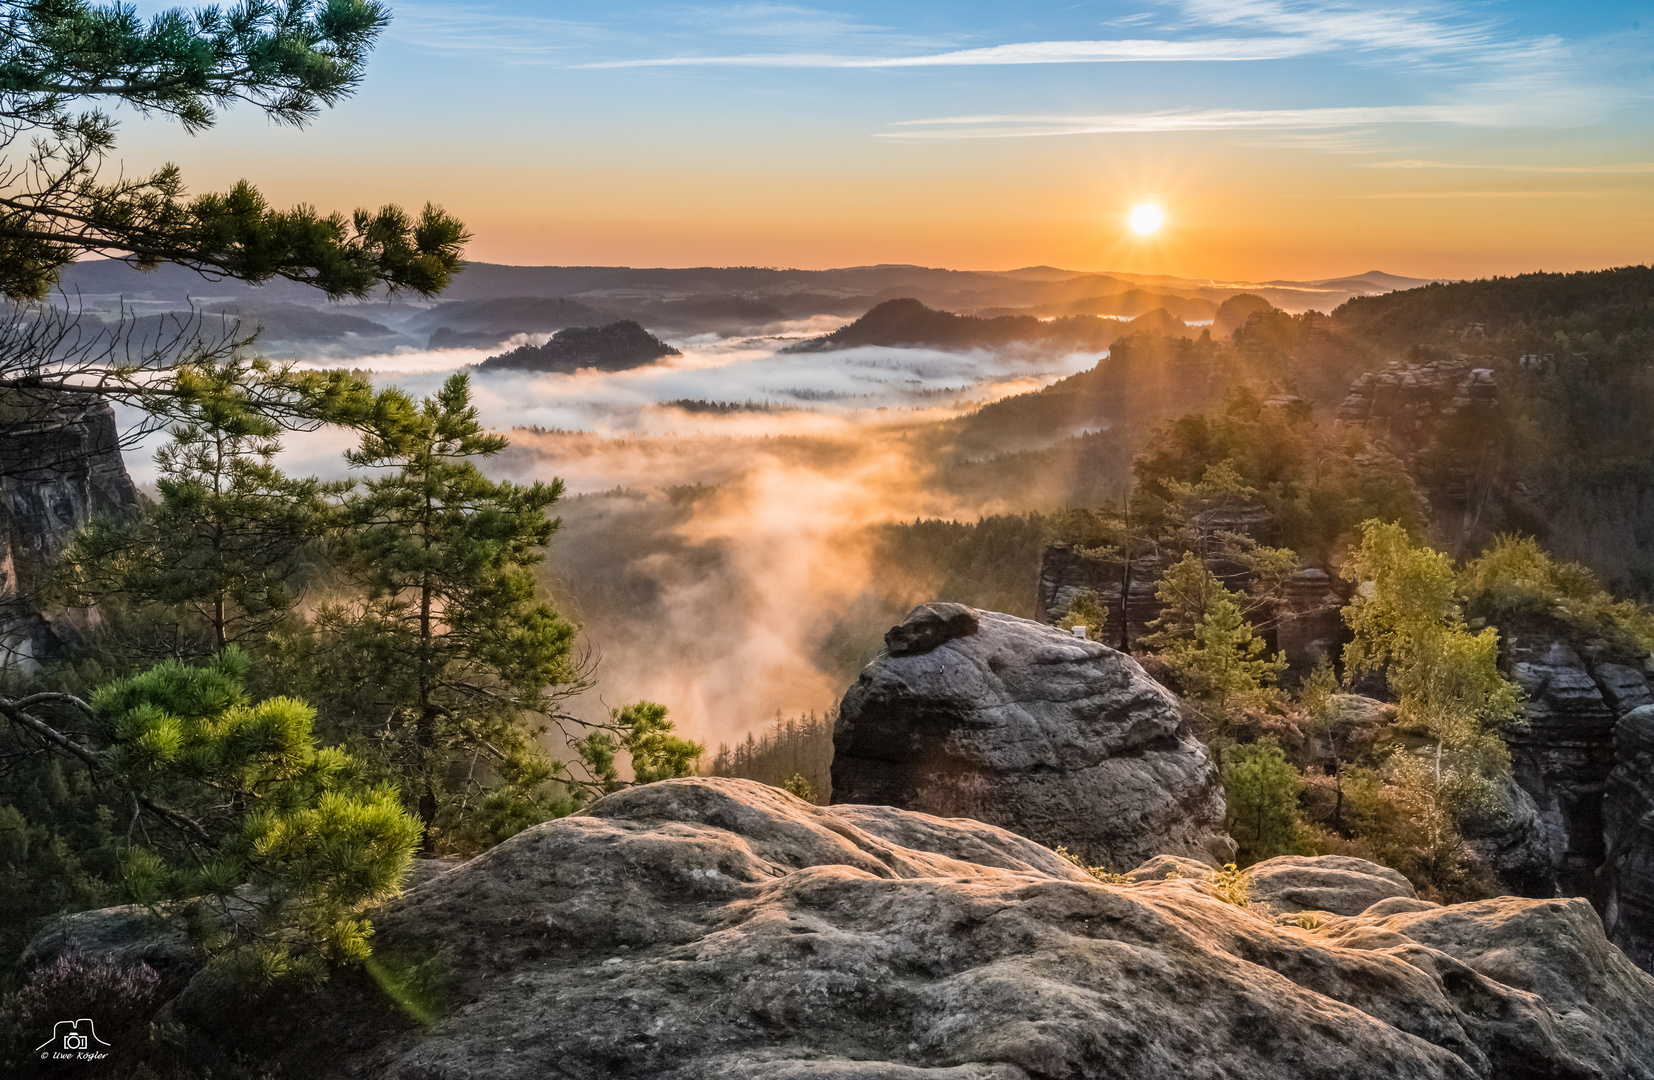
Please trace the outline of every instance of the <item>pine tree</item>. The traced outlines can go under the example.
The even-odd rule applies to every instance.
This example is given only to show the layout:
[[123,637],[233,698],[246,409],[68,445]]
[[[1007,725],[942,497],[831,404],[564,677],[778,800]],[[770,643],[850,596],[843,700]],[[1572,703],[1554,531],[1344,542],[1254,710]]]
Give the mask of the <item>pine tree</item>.
[[0,148],[27,147],[0,175],[0,297],[37,300],[49,292],[61,268],[86,252],[113,255],[145,269],[168,262],[255,282],[278,276],[316,285],[332,296],[362,296],[381,284],[434,295],[458,269],[464,228],[429,204],[417,218],[396,207],[324,217],[308,206],[278,212],[245,180],[227,192],[188,197],[177,167],[100,182],[100,165],[115,146],[116,123],[104,105],[172,117],[193,133],[213,126],[219,107],[248,102],[274,121],[298,126],[353,93],[390,12],[374,0],[247,0],[231,8],[171,9],[144,22],[128,4],[97,5],[81,0],[0,0]]
[[1226,828],[1239,846],[1239,860],[1244,866],[1279,855],[1292,854],[1298,826],[1298,795],[1302,782],[1300,774],[1276,744],[1264,742],[1233,747],[1224,757],[1221,773],[1226,803]]
[[[361,762],[338,749],[318,747],[313,732],[314,709],[289,697],[252,702],[242,688],[250,658],[233,645],[202,667],[171,661],[99,688],[89,703],[55,691],[0,701],[0,713],[39,748],[79,762],[97,784],[118,793],[127,825],[120,874],[129,899],[187,919],[198,942],[244,971],[267,979],[289,974],[320,977],[327,963],[365,959],[371,930],[363,909],[398,890],[419,840],[420,824],[401,809],[395,790],[371,784]],[[91,721],[83,737],[74,737],[46,720],[53,710]]]
[[154,605],[189,614],[208,629],[212,650],[263,635],[286,619],[297,601],[292,580],[328,524],[324,495],[342,493],[343,486],[287,477],[273,463],[280,448],[278,423],[225,386],[203,396],[190,411],[190,420],[171,429],[172,440],[157,452],[159,502],[135,521],[101,520],[76,539],[63,560],[66,583],[80,603],[94,603],[117,594],[140,606]]
[[452,834],[469,808],[478,762],[508,781],[536,788],[551,777],[538,762],[533,736],[564,717],[556,707],[560,698],[580,686],[583,676],[571,654],[576,628],[537,598],[531,567],[540,561],[558,523],[545,513],[562,494],[561,482],[519,485],[488,480],[475,463],[505,449],[508,440],[483,428],[471,403],[467,376],[457,373],[435,396],[417,404],[397,390],[385,392],[376,421],[346,461],[371,475],[345,505],[346,532],[339,549],[343,569],[365,590],[365,600],[324,609],[319,623],[332,640],[317,659],[331,681],[357,687],[355,715],[338,717],[360,737],[374,729],[428,831]]
[[1172,669],[1183,692],[1200,705],[1214,723],[1222,727],[1235,706],[1256,702],[1273,686],[1278,673],[1286,668],[1285,655],[1267,656],[1267,643],[1258,636],[1243,612],[1241,595],[1225,588],[1197,556],[1189,552],[1166,573],[1157,591],[1165,613],[1151,625],[1157,632],[1146,640],[1160,648],[1160,658]]

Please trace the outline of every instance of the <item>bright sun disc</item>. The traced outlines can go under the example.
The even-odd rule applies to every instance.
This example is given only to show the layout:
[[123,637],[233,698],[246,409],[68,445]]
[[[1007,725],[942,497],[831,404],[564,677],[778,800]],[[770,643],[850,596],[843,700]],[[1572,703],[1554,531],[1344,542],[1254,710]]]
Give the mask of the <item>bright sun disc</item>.
[[1145,203],[1134,207],[1129,216],[1129,226],[1140,235],[1147,235],[1157,232],[1163,225],[1165,218],[1160,207],[1152,203]]

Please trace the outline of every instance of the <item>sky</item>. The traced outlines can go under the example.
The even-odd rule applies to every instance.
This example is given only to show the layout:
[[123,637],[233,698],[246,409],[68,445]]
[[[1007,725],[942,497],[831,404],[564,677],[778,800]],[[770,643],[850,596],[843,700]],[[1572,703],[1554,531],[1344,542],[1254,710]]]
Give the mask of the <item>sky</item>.
[[[250,107],[227,111],[214,129],[192,137],[164,119],[123,116],[120,154],[129,173],[174,160],[197,192],[250,178],[277,203],[307,202],[326,210],[432,200],[459,216],[474,233],[469,258],[517,264],[844,266],[901,262],[989,270],[1039,265],[1236,280],[1315,279],[1374,270],[1429,278],[1646,263],[1654,228],[1654,1],[1601,3],[1236,0],[675,4],[627,2],[388,2],[393,15],[359,92],[300,131],[271,125]],[[1127,228],[1128,213],[1146,201],[1163,208],[1166,225],[1147,238]]]

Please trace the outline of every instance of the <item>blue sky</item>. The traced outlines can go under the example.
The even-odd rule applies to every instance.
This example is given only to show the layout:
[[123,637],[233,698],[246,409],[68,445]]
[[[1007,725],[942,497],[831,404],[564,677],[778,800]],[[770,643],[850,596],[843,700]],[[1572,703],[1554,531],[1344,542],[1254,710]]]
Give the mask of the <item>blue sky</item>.
[[[392,3],[394,17],[361,93],[302,133],[274,130],[244,109],[195,139],[155,121],[127,121],[126,154],[178,160],[202,187],[249,176],[277,196],[326,204],[436,198],[475,225],[478,256],[518,262],[837,264],[897,260],[979,266],[1039,262],[1251,276],[1362,269],[1374,258],[1399,272],[1442,273],[1632,261],[1654,236],[1654,3],[1327,3],[1292,0],[1174,0],[1164,3],[834,3],[828,4]],[[1122,238],[1122,213],[1144,198],[1165,202],[1170,228],[1153,245]]]

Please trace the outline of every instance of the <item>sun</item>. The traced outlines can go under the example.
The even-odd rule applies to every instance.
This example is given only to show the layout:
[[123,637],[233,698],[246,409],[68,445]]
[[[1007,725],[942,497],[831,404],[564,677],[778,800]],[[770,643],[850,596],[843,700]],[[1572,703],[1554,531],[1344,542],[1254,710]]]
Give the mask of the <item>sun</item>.
[[1164,225],[1165,215],[1156,203],[1142,203],[1133,208],[1128,217],[1128,224],[1133,231],[1140,235],[1146,236],[1157,232]]

